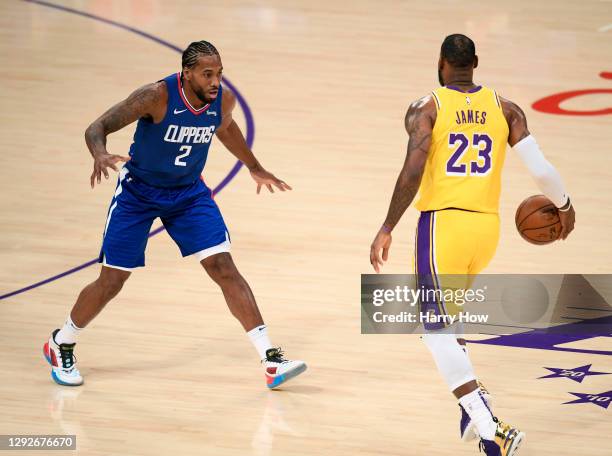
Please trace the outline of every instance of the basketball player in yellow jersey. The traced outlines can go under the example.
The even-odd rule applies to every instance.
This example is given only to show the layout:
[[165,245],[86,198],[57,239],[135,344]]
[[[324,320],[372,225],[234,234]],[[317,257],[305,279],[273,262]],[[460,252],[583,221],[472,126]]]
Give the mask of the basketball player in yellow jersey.
[[[524,113],[517,105],[500,97],[493,89],[473,83],[473,70],[479,65],[473,41],[464,35],[455,34],[447,37],[442,44],[438,68],[439,80],[442,87],[411,104],[406,115],[405,124],[409,137],[407,155],[395,187],[386,219],[371,246],[370,261],[377,273],[388,257],[391,240],[391,232],[420,189],[420,198],[415,207],[421,212],[417,228],[415,247],[415,268],[420,286],[444,288],[445,284],[440,285],[439,274],[455,274],[466,278],[461,287],[470,287],[468,276],[477,274],[488,264],[496,249],[499,235],[498,209],[502,171],[507,143],[521,157],[541,190],[558,208],[562,226],[561,238],[565,239],[573,229],[575,214],[560,177],[554,167],[545,159],[534,138],[529,133]],[[499,421],[491,412],[491,397],[477,380],[465,346],[465,341],[457,325],[431,324],[425,326],[424,342],[431,352],[440,373],[458,400],[461,410],[460,435],[465,441],[480,437],[480,448],[489,456],[513,456],[526,436],[523,432]],[[421,312],[454,314],[458,311],[450,304],[421,302]]]

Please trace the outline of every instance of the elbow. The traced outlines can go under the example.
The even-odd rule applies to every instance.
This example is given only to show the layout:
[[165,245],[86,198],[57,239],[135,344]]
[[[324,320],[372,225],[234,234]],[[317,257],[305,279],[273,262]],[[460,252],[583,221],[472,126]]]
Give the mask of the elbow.
[[404,191],[408,191],[411,189],[419,187],[422,175],[421,173],[413,172],[402,173],[399,179],[399,187]]
[[84,133],[85,140],[88,141],[89,138],[91,138],[95,130],[95,122],[94,122],[87,127]]
[[407,179],[410,186],[415,186],[413,185],[419,186],[423,176],[425,165],[425,160],[421,163],[416,164],[416,166],[410,167],[407,171]]
[[87,127],[84,133],[84,137],[87,144],[89,144],[97,137],[106,133],[104,127],[100,121],[96,120]]
[[545,170],[539,169],[537,170],[533,170],[531,173],[532,178],[537,182],[543,182],[547,181],[550,175],[548,171],[549,170]]

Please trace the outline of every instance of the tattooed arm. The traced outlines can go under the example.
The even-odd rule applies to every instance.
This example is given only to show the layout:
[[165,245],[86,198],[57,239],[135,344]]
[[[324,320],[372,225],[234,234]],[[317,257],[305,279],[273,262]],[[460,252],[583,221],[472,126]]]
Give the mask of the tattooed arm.
[[414,198],[419,188],[431,141],[431,135],[436,113],[434,102],[430,95],[411,104],[405,118],[405,126],[409,136],[406,158],[402,169],[398,177],[384,225],[390,233]]
[[[380,272],[380,267],[388,258],[388,254],[392,239],[391,232],[413,200],[419,188],[431,141],[431,135],[436,117],[435,103],[430,95],[411,103],[405,118],[405,126],[409,136],[406,158],[402,169],[398,177],[384,224],[380,229],[371,246],[370,261],[376,272]],[[382,248],[382,260],[379,254]]]
[[160,122],[165,115],[167,100],[167,88],[163,81],[143,86],[135,91],[126,99],[113,106],[92,123],[85,131],[85,140],[88,148],[94,160],[94,168],[90,180],[92,189],[96,181],[100,185],[102,173],[107,180],[109,176],[107,169],[109,167],[117,171],[115,164],[119,162],[127,162],[129,157],[111,154],[106,150],[106,139],[108,135],[132,123],[140,118],[147,118],[154,122]]

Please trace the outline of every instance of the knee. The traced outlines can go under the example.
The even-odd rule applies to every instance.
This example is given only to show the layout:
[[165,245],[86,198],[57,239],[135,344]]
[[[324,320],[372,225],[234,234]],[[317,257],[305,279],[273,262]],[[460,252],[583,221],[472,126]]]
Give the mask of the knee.
[[444,333],[445,332],[430,331],[423,334],[422,339],[426,346],[433,352],[437,350],[450,348],[459,347],[456,337],[452,334]]
[[113,295],[117,294],[122,288],[125,282],[129,277],[131,273],[127,271],[109,268],[104,268],[98,279],[98,283],[101,288],[107,293]]
[[203,265],[209,275],[215,282],[220,283],[234,279],[238,276],[238,272],[230,255],[228,254],[218,254],[201,261]]

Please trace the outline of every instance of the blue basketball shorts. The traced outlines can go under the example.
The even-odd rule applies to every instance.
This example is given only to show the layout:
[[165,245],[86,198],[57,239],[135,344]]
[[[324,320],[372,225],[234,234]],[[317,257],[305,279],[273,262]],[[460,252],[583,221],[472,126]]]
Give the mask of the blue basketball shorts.
[[231,247],[229,234],[219,209],[212,197],[212,192],[201,179],[188,186],[176,188],[163,188],[151,186],[131,175],[125,166],[120,172],[116,189],[107,216],[99,262],[107,266],[128,271],[145,265],[145,251],[152,223],[158,217],[168,233],[178,246],[183,257],[192,255],[199,261],[212,255],[223,252],[229,252]]

